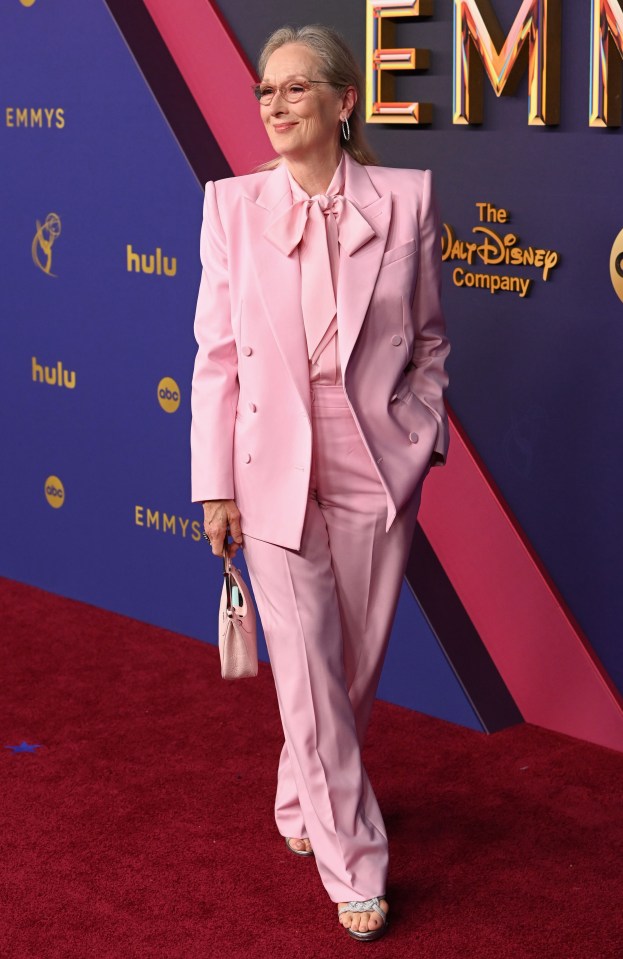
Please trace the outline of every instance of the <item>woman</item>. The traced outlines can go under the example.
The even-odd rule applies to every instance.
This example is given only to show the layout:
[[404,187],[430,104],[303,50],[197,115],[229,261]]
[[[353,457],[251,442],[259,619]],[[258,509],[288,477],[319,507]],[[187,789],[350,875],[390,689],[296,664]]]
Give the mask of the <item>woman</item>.
[[204,505],[204,529],[217,556],[231,533],[230,556],[242,547],[263,626],[276,687],[285,740],[279,762],[275,814],[277,826],[292,853],[315,856],[320,877],[350,935],[361,940],[378,938],[386,929],[388,846],[383,819],[361,759],[361,749],[377,687],[414,530],[423,481],[431,464],[444,464],[449,440],[443,394],[448,378],[443,366],[449,349],[440,302],[440,233],[429,172],[376,167],[362,135],[360,74],[352,53],[334,30],[316,25],[275,31],[261,50],[256,96],[276,160],[253,174],[207,183],[201,237],[202,275],[194,327],[198,348],[192,385],[192,500]]

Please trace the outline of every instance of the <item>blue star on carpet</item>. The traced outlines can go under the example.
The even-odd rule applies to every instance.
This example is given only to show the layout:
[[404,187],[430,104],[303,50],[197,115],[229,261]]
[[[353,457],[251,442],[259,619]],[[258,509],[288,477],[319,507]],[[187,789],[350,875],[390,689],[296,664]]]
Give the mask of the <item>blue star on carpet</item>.
[[11,749],[15,753],[26,752],[33,753],[37,748],[41,748],[41,744],[30,744],[24,741],[23,741],[18,745],[13,746],[5,744],[5,748]]

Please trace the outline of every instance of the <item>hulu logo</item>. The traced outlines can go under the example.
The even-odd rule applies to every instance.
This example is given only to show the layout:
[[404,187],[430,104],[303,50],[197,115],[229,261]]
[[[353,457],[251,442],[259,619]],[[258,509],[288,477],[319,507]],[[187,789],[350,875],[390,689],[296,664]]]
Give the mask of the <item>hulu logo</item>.
[[32,356],[32,381],[63,387],[69,389],[74,389],[76,385],[76,375],[75,371],[69,371],[64,369],[61,361],[58,361],[55,366],[50,367],[46,365],[42,365],[37,362],[36,357]]
[[133,251],[132,247],[129,243],[126,247],[127,271],[155,275],[175,276],[177,271],[177,261],[175,257],[171,257],[163,256],[161,248],[157,246],[155,254],[140,254]]

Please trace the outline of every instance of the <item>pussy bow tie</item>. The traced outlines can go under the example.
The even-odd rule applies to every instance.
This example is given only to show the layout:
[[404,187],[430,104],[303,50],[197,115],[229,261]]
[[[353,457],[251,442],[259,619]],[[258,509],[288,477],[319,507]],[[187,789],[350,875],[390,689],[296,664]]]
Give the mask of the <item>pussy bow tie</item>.
[[336,313],[336,303],[333,276],[337,276],[338,242],[349,256],[377,234],[353,203],[341,194],[319,194],[296,201],[269,224],[263,234],[288,257],[298,245],[301,269],[301,303],[310,359]]

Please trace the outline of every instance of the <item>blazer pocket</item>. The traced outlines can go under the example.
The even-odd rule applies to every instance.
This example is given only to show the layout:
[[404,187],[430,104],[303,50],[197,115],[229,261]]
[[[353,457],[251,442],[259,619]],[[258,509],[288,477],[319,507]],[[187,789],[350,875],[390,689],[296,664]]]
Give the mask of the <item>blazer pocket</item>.
[[390,263],[403,258],[415,252],[416,248],[416,243],[414,239],[412,239],[398,246],[393,248],[385,253],[381,261],[381,267],[382,267]]
[[432,410],[417,394],[412,391],[408,382],[400,385],[392,395],[390,399],[390,404],[397,406],[402,405],[407,406],[411,406],[414,411],[417,408],[424,411],[427,417],[431,417],[437,424],[437,418]]
[[416,440],[422,446],[426,446],[429,442],[432,450],[438,434],[438,423],[433,412],[417,395],[407,388],[406,390],[400,389],[396,398],[392,397],[389,409],[390,415],[403,430],[406,438],[411,432],[418,433]]

